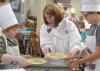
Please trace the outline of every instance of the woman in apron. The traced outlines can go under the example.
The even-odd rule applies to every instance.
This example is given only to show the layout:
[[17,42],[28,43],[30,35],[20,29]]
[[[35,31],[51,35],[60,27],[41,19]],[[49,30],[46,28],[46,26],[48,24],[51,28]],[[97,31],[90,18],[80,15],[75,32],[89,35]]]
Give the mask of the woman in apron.
[[73,61],[73,62],[70,66],[71,69],[77,65],[78,64],[80,64],[88,62],[92,62],[93,63],[89,65],[85,70],[86,71],[100,71],[100,5],[99,7],[100,3],[100,0],[94,0],[96,1],[87,0],[89,1],[82,0],[81,6],[82,8],[81,7],[84,16],[91,25],[92,23],[92,25],[89,31],[89,34],[86,38],[86,42],[87,46],[90,51],[91,54],[86,56],[85,58],[81,59],[78,61]]

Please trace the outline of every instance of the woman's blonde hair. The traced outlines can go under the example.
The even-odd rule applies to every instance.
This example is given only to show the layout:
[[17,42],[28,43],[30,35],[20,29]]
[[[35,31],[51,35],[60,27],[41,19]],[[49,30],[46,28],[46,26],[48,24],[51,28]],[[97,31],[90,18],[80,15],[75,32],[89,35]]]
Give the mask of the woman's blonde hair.
[[63,16],[61,10],[56,4],[52,3],[53,4],[49,4],[44,8],[43,12],[43,16],[45,24],[48,25],[49,24],[46,19],[45,16],[45,14],[55,16],[55,23],[54,27],[58,26],[58,25],[61,21],[63,18]]

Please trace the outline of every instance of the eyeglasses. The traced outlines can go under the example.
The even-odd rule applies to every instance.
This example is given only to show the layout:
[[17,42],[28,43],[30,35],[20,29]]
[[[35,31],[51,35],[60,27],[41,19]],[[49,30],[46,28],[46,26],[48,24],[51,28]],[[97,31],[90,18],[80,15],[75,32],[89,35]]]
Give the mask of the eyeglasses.
[[93,14],[93,12],[82,12],[82,14],[86,17],[91,14]]

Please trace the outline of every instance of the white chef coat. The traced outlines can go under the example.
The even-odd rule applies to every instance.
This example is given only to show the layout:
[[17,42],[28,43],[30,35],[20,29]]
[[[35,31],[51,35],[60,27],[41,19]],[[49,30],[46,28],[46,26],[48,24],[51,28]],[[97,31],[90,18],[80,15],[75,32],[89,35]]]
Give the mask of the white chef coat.
[[75,49],[79,49],[80,51],[81,47],[81,37],[79,33],[77,28],[76,27],[74,23],[66,19],[63,19],[56,28],[53,27],[51,31],[51,32],[48,33],[47,28],[48,30],[48,26],[44,24],[41,26],[40,33],[40,42],[41,48],[44,48],[49,47],[50,48],[52,52],[57,52],[66,54],[70,53]]

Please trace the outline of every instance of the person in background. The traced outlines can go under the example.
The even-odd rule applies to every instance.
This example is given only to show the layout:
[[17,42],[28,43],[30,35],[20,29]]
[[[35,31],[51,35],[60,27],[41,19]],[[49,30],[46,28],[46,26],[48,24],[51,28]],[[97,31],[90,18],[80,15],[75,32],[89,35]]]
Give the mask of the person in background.
[[2,32],[0,34],[1,35],[0,38],[0,61],[10,63],[15,62],[19,63],[22,67],[24,67],[28,66],[27,61],[28,60],[24,57],[20,56],[20,54],[18,44],[16,38],[15,40],[15,36],[17,32],[16,28],[19,26],[15,16],[9,3],[1,6],[0,7],[0,17],[2,17],[0,20],[0,25]]
[[40,45],[42,50],[45,55],[49,52],[52,51],[50,52],[61,53],[68,55],[69,53],[70,59],[74,58],[80,53],[81,43],[81,38],[77,28],[76,27],[74,23],[69,20],[68,20],[65,18],[64,17],[62,14],[61,9],[55,4],[49,4],[44,8],[43,13],[44,22],[46,22],[41,26],[40,33]]
[[57,5],[61,10],[63,17],[65,15],[65,11],[63,6],[62,3],[57,3]]
[[76,60],[73,61],[71,65],[70,63],[70,67],[71,69],[75,67],[76,65],[88,62],[92,63],[88,65],[85,69],[85,71],[100,71],[100,0],[93,0],[95,1],[89,0],[81,0],[81,9],[82,13],[86,19],[91,25],[91,27],[89,31],[88,36],[86,38],[86,43],[89,50],[90,48],[90,55],[87,55],[86,57],[79,60],[78,61]]
[[77,27],[78,21],[78,16],[76,14],[76,10],[74,8],[70,8],[69,11],[69,15],[68,13],[67,19],[75,23]]
[[92,25],[88,23],[86,19],[82,16],[80,16],[78,22],[77,27],[79,30],[80,34],[82,38],[82,42],[85,42],[86,40],[86,36],[89,34],[87,33],[91,26]]
[[85,22],[83,16],[80,16],[78,23],[78,26],[77,26],[79,30],[80,34],[82,38],[82,42],[85,42],[87,34],[85,27]]
[[67,10],[66,8],[64,17],[67,18],[70,14],[70,12],[68,8]]

